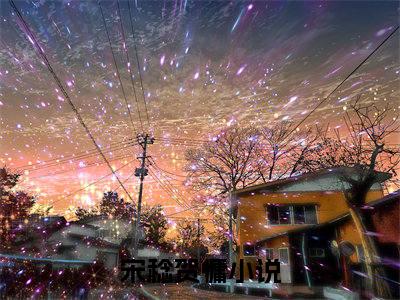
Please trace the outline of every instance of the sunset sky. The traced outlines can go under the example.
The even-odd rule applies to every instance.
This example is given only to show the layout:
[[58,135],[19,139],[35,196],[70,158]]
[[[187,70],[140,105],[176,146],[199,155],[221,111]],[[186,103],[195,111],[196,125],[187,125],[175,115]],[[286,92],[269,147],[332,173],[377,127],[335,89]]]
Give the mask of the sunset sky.
[[[399,5],[397,1],[333,1],[279,2],[255,1],[251,2],[178,0],[172,1],[130,1],[135,40],[133,41],[127,1],[101,1],[114,52],[133,117],[134,129],[128,115],[97,1],[33,1],[15,1],[24,18],[36,36],[53,67],[97,142],[103,149],[133,198],[137,198],[138,179],[132,175],[139,162],[136,158],[141,148],[128,143],[141,131],[140,113],[144,131],[152,132],[156,138],[154,145],[149,145],[149,153],[161,169],[151,171],[169,186],[179,190],[178,201],[151,176],[146,177],[145,200],[148,204],[162,203],[169,214],[184,209],[179,202],[183,199],[189,203],[193,194],[183,186],[184,150],[212,137],[219,129],[236,123],[262,126],[281,120],[299,121],[348,75],[398,24]],[[70,206],[92,206],[99,201],[103,191],[118,188],[118,183],[95,151],[94,147],[45,65],[41,62],[7,1],[0,1],[0,164],[22,173],[20,188],[37,195],[39,202],[53,204],[55,213],[62,213]],[[359,94],[363,103],[394,104],[399,100],[399,33],[395,34],[381,49],[301,126],[318,123],[334,127],[342,123],[343,108]],[[129,75],[117,4],[120,8],[126,43],[137,99],[136,103]],[[134,44],[137,48],[149,118],[148,122],[139,78]],[[71,158],[75,154],[79,158],[57,162],[53,159]],[[84,188],[103,177],[101,181]]]

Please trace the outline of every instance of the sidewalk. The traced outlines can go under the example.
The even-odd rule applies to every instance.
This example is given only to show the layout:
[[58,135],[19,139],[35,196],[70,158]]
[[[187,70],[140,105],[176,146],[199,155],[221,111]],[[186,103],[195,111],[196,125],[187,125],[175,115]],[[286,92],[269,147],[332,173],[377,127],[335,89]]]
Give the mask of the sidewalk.
[[190,283],[181,283],[179,284],[153,285],[146,285],[142,287],[143,296],[144,295],[151,299],[155,300],[157,299],[164,300],[168,299],[175,300],[192,300],[215,299],[250,299],[252,300],[265,299],[265,297],[260,297],[237,294],[226,293],[214,291],[200,289],[192,287]]
[[299,298],[303,299],[316,298],[321,298],[323,294],[322,291],[322,287],[314,287],[311,289],[305,285],[279,284],[271,284],[259,283],[256,281],[245,281],[244,283],[228,282],[224,283],[214,283],[210,285],[204,284],[199,286],[200,289],[208,289],[232,294],[241,295],[248,296],[246,295],[266,297],[271,299],[290,298]]

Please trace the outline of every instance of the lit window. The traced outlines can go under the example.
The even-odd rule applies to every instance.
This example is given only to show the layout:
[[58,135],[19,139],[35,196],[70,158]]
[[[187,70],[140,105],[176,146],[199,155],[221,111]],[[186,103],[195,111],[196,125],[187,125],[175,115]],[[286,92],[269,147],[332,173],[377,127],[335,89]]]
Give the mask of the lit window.
[[315,205],[267,205],[267,217],[269,224],[274,225],[289,225],[312,224],[317,224],[316,208]]

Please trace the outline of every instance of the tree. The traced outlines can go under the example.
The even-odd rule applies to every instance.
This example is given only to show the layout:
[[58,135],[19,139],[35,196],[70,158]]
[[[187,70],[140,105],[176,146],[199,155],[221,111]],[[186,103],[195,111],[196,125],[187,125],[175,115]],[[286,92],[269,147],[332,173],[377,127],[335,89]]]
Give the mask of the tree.
[[189,181],[195,189],[203,189],[208,190],[211,194],[224,195],[229,194],[229,240],[230,244],[229,259],[232,263],[233,231],[233,208],[234,204],[231,196],[236,190],[253,184],[259,180],[260,175],[256,166],[257,156],[257,148],[259,144],[259,132],[252,127],[243,128],[236,125],[227,128],[219,133],[214,141],[204,143],[200,148],[188,150],[186,153],[187,164],[185,168]]
[[104,193],[99,205],[96,207],[89,209],[79,207],[75,210],[75,214],[78,219],[82,219],[98,215],[103,215],[108,216],[113,218],[126,219],[132,219],[135,214],[135,207],[130,202],[126,202],[123,198],[120,198],[117,192],[109,191]]
[[292,124],[288,122],[282,122],[270,127],[265,127],[259,131],[262,133],[262,138],[260,147],[258,147],[258,156],[260,176],[264,182],[266,182],[283,177],[286,173],[285,168],[286,168],[285,163],[287,160],[287,155],[294,150],[296,146],[292,144],[294,139],[290,133],[292,128]]
[[[75,214],[78,219],[83,219],[98,215],[102,215],[118,219],[132,220],[136,214],[136,207],[131,203],[126,201],[122,198],[120,198],[117,192],[110,191],[105,193],[104,193],[99,205],[91,209],[87,209],[79,207],[75,210]],[[144,207],[141,220],[142,227],[144,231],[144,240],[147,246],[148,245],[168,251],[173,247],[165,239],[168,223],[166,218],[163,213],[163,208],[160,204],[155,206]]]
[[178,238],[177,247],[180,252],[189,257],[193,258],[199,255],[199,264],[202,260],[202,259],[208,251],[203,242],[205,229],[203,224],[200,223],[200,228],[198,220],[190,220],[186,219],[178,222],[177,225]]
[[[317,137],[317,136],[310,128],[305,130],[300,131],[299,129],[293,130],[295,125],[289,122],[279,122],[269,127],[265,127],[260,130],[261,133],[260,144],[257,148],[257,164],[260,176],[264,183],[266,182],[292,176],[301,173],[299,169],[300,162],[303,158],[312,148]],[[317,126],[317,132],[319,129]]]
[[[229,204],[229,200],[226,196],[222,195],[216,196],[199,195],[196,197],[196,201],[198,204],[198,209],[196,213],[199,215],[204,215],[204,212],[207,212],[213,216],[211,220],[212,226],[209,226],[206,231],[206,238],[202,241],[207,247],[210,252],[216,254],[221,254],[220,248],[223,244],[228,241],[229,237],[229,215],[228,210]],[[227,255],[228,253],[223,252],[224,255]],[[235,243],[235,240],[232,241]]]
[[51,214],[53,210],[53,206],[45,204],[43,204],[35,203],[31,209],[30,212],[30,214],[37,214],[41,216],[47,216]]
[[255,166],[256,156],[256,148],[258,144],[259,135],[258,131],[253,128],[242,128],[238,126],[234,126],[226,128],[219,133],[214,141],[204,143],[200,148],[188,150],[185,155],[187,162],[185,169],[187,173],[190,184],[196,189],[208,189],[217,194],[226,194],[230,191],[234,191],[241,188],[251,185],[257,181],[260,177]]
[[163,212],[163,207],[160,205],[156,205],[151,207],[144,207],[142,217],[142,226],[144,230],[145,239],[146,245],[152,246],[156,248],[160,248],[165,251],[171,251],[172,245],[166,241],[166,235],[168,227],[168,222]]
[[5,249],[10,249],[13,243],[18,236],[18,226],[22,224],[28,216],[30,210],[33,206],[35,202],[35,198],[22,191],[15,191],[15,187],[17,186],[20,175],[11,173],[4,167],[0,169],[0,237],[1,247]]
[[80,207],[78,207],[75,211],[74,213],[76,217],[80,220],[83,219],[88,218],[99,215],[99,211],[96,208],[92,209],[87,209]]
[[375,183],[384,181],[392,175],[396,176],[396,170],[400,162],[399,147],[391,146],[388,139],[393,133],[397,132],[400,126],[397,122],[398,116],[390,116],[391,109],[387,106],[381,109],[374,105],[362,106],[359,102],[359,97],[354,104],[350,106],[352,115],[348,112],[344,119],[348,132],[348,138],[341,137],[339,130],[335,130],[335,137],[321,136],[317,147],[306,156],[302,162],[302,167],[308,171],[315,171],[323,168],[342,167],[351,167],[353,171],[343,168],[340,176],[343,183],[343,191],[353,220],[361,239],[365,255],[365,262],[368,275],[367,282],[376,295],[382,297],[390,297],[390,291],[386,283],[378,278],[385,278],[379,257],[374,237],[367,233],[374,231],[374,226],[370,212],[363,209],[366,203],[367,194]]
[[135,207],[133,203],[127,202],[122,198],[120,198],[117,192],[110,191],[103,194],[103,197],[100,203],[99,210],[100,214],[110,216],[114,218],[128,219],[132,219],[135,214]]

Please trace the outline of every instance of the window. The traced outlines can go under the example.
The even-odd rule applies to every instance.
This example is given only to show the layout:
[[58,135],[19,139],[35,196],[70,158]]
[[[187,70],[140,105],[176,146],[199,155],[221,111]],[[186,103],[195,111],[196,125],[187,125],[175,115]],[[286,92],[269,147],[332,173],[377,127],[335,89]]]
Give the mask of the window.
[[269,224],[274,225],[287,225],[310,224],[317,224],[316,208],[315,205],[267,205],[267,211]]
[[273,248],[266,248],[265,251],[266,255],[266,259],[273,259]]
[[268,217],[269,223],[274,225],[283,224],[289,224],[291,223],[290,210],[290,206],[284,205],[285,206],[272,205],[268,205],[267,208]]
[[316,208],[315,205],[306,205],[305,207],[304,205],[305,219],[305,223],[308,224],[317,224]]
[[280,263],[287,264],[289,264],[289,252],[288,248],[279,248],[279,259]]
[[294,222],[297,224],[306,224],[305,217],[304,206],[294,206],[293,210],[294,218]]
[[309,256],[312,257],[318,258],[325,257],[325,250],[321,248],[310,248],[309,251]]
[[282,224],[289,224],[291,223],[291,219],[290,206],[279,206],[278,209],[279,219],[279,223]]
[[274,205],[268,205],[267,208],[267,216],[270,224],[279,224],[279,218],[278,211],[278,207]]
[[243,250],[244,256],[254,256],[255,254],[255,249],[254,245],[245,244],[244,246],[243,244]]

